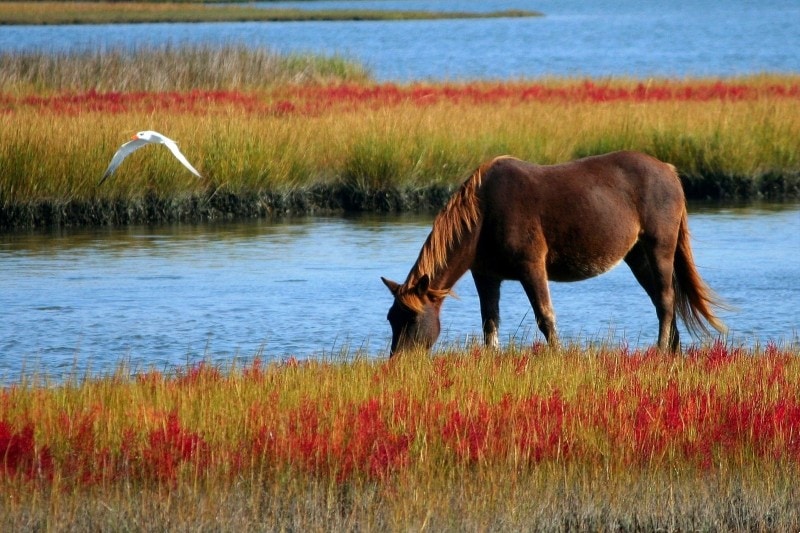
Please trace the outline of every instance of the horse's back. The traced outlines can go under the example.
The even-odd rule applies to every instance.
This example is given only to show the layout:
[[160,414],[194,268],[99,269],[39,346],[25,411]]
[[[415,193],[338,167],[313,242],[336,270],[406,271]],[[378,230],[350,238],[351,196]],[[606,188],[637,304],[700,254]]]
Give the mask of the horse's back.
[[482,188],[482,199],[484,215],[484,247],[501,249],[518,255],[525,261],[536,260],[530,255],[544,250],[552,279],[582,279],[603,272],[621,260],[642,234],[679,220],[684,204],[682,189],[673,167],[645,154],[625,151],[589,157],[554,165],[539,165],[513,158],[497,158],[487,170]]
[[606,154],[587,157],[553,165],[541,165],[511,157],[499,157],[494,160],[488,170],[486,179],[500,181],[507,179],[517,192],[520,185],[535,188],[538,195],[551,201],[562,197],[568,197],[590,193],[597,187],[613,188],[620,193],[637,194],[649,193],[651,189],[675,193],[682,197],[682,190],[673,166],[644,153],[632,151],[619,151]]
[[563,217],[563,210],[584,210],[587,215],[595,211],[597,216],[611,210],[634,211],[645,217],[655,209],[681,210],[685,202],[682,188],[674,167],[646,154],[630,151],[619,151],[553,165],[540,165],[510,157],[496,158],[487,170],[483,187],[484,207],[490,211],[500,209],[508,214],[515,209],[521,213],[533,211],[542,214],[553,212],[553,216]]

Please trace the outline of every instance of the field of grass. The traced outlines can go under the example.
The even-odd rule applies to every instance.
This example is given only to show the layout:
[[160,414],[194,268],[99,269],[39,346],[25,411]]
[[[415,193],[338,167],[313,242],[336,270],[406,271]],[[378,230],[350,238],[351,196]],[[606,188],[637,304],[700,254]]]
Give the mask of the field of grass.
[[244,2],[222,2],[228,5],[208,5],[203,2],[189,2],[113,1],[109,2],[79,1],[0,1],[0,25],[22,24],[31,25],[54,24],[96,24],[182,22],[237,22],[250,21],[273,22],[306,21],[350,21],[383,20],[394,21],[432,19],[523,17],[542,16],[539,12],[519,10],[508,10],[482,13],[478,12],[445,12],[433,9],[429,10],[306,9],[267,8],[240,5]]
[[[213,50],[201,48],[141,50],[136,54],[88,52],[54,58],[36,55],[0,55],[0,227],[192,220],[231,216],[267,216],[290,211],[433,208],[481,161],[504,153],[545,164],[618,149],[639,149],[677,165],[689,198],[798,198],[800,193],[800,81],[797,76],[765,76],[720,80],[552,80],[394,85],[370,82],[368,72],[340,58],[276,57],[270,53],[233,48]],[[205,180],[196,180],[162,148],[146,147],[129,157],[110,180],[97,188],[97,182],[116,149],[138,130],[153,129],[174,138]]]
[[0,390],[0,525],[4,530],[145,529],[174,530],[557,530],[797,530],[800,525],[800,351],[771,344],[747,350],[718,342],[677,357],[624,349],[565,347],[557,352],[540,344],[493,353],[467,347],[428,356],[417,353],[382,362],[359,357],[325,361],[286,361],[266,364],[257,359],[225,369],[201,363],[167,373],[147,369],[50,383],[43,377],[27,377]]

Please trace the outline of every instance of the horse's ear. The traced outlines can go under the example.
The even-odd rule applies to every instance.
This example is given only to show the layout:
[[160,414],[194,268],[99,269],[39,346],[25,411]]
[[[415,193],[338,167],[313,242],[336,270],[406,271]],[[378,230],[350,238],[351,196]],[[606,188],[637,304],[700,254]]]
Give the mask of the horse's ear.
[[396,295],[400,287],[400,284],[391,280],[381,277],[382,282],[384,283],[393,295]]
[[427,293],[430,286],[430,278],[427,273],[420,278],[414,288],[414,289],[418,296],[422,297]]

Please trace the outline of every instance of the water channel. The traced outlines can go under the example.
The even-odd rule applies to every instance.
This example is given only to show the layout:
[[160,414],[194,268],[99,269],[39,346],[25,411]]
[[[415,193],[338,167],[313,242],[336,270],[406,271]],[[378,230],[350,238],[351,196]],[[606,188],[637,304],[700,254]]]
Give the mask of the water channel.
[[[75,372],[106,373],[125,360],[135,368],[164,368],[204,359],[225,363],[258,355],[266,359],[300,358],[362,353],[372,357],[386,357],[391,332],[385,317],[391,299],[379,276],[404,280],[430,228],[432,215],[367,216],[191,225],[90,229],[0,234],[0,310],[0,381],[14,380],[22,371],[58,376]],[[722,314],[731,331],[727,341],[749,345],[766,342],[797,343],[800,323],[800,204],[727,207],[693,206],[690,213],[695,258],[703,278],[736,310]],[[550,284],[561,335],[581,343],[606,341],[647,347],[655,340],[656,322],[653,307],[624,264],[606,274],[585,282]],[[478,302],[469,273],[456,285],[457,299],[449,298],[443,307],[441,345],[464,342],[480,333]],[[506,282],[501,299],[502,343],[542,340],[523,292],[516,282]]]

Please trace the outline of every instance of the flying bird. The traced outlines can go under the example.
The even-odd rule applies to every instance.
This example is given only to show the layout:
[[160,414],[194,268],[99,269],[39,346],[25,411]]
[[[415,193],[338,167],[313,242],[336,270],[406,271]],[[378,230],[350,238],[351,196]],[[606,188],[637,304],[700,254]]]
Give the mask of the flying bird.
[[164,144],[180,162],[195,175],[199,178],[203,178],[200,174],[189,162],[179,149],[175,141],[155,131],[140,131],[132,137],[130,141],[124,143],[114,155],[107,169],[98,184],[100,185],[110,176],[126,157],[146,144]]

